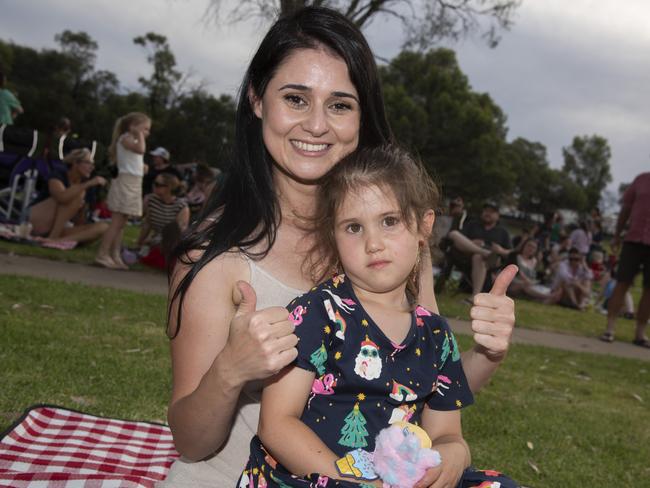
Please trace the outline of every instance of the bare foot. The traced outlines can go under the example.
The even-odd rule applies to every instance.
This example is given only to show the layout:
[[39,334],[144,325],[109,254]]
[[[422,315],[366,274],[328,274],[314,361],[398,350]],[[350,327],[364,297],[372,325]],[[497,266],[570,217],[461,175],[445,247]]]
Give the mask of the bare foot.
[[121,269],[118,264],[113,261],[110,256],[101,256],[97,255],[94,261],[94,263],[106,268],[111,269]]

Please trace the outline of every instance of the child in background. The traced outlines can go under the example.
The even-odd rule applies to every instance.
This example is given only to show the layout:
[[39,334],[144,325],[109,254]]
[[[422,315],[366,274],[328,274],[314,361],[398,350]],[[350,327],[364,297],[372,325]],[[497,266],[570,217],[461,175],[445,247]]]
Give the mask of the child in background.
[[129,217],[142,217],[142,180],[144,173],[144,162],[143,158],[146,148],[146,139],[149,135],[151,127],[151,120],[147,115],[137,112],[132,112],[118,119],[115,124],[109,149],[109,158],[118,167],[118,177],[112,180],[107,199],[107,205],[112,214],[112,219],[109,228],[104,234],[95,259],[96,264],[113,269],[128,269],[121,256],[121,250],[124,228]]
[[[328,173],[318,191],[311,256],[323,256],[321,261],[305,263],[317,280],[336,275],[292,302],[288,307],[299,340],[297,361],[266,382],[263,394],[258,435],[252,440],[250,458],[241,478],[239,487],[359,487],[359,481],[344,480],[334,462],[356,447],[372,453],[378,432],[393,423],[406,420],[424,428],[442,457],[442,465],[428,470],[417,486],[429,486],[437,480],[453,486],[475,486],[487,481],[500,483],[503,488],[517,485],[495,471],[486,473],[469,469],[470,453],[461,431],[460,409],[474,402],[464,374],[455,338],[445,320],[416,304],[420,270],[420,256],[431,232],[439,192],[421,165],[398,148],[386,147],[359,151],[345,158]],[[382,486],[378,479],[372,486]]]

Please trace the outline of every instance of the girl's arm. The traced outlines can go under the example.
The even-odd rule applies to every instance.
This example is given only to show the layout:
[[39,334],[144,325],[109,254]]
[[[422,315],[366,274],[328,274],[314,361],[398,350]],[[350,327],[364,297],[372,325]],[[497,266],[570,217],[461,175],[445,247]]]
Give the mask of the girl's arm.
[[138,154],[144,154],[146,147],[146,143],[144,135],[142,132],[138,132],[137,135],[129,132],[121,136],[119,142],[127,149]]
[[263,444],[275,459],[295,475],[302,476],[312,473],[318,473],[333,478],[339,478],[335,465],[338,456],[326,446],[316,434],[299,419],[308,400],[315,373],[293,366],[286,368],[278,375],[268,380],[263,392],[260,421],[258,434]]
[[416,484],[414,488],[456,486],[464,470],[471,464],[471,457],[469,448],[462,435],[460,410],[444,411],[435,411],[425,406],[422,416],[421,426],[429,435],[432,440],[432,448],[440,452],[442,463],[438,467],[429,469],[421,480]]
[[[168,420],[177,450],[191,460],[198,461],[217,451],[228,438],[241,389],[248,381],[267,378],[295,359],[297,339],[285,308],[277,307],[256,311],[256,297],[253,289],[246,283],[238,280],[247,279],[247,265],[237,253],[224,253],[207,264],[195,277],[185,297],[181,328],[176,337],[170,341],[173,377],[172,394],[168,411]],[[179,284],[181,279],[189,270],[189,266],[178,264],[171,278],[170,295]],[[177,330],[178,299],[172,303],[168,332],[173,336]],[[198,254],[194,253],[190,257],[197,260]]]

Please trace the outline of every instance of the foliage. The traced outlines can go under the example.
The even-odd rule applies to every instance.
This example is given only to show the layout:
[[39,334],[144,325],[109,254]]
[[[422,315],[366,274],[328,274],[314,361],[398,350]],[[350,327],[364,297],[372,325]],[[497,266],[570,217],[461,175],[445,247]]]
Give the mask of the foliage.
[[488,95],[474,92],[459,67],[453,50],[437,49],[424,53],[404,51],[380,70],[388,116],[398,141],[419,155],[435,179],[442,183],[444,194],[460,194],[469,202],[478,205],[488,198],[498,199],[512,191],[515,177],[505,151],[506,147],[505,137],[507,131],[504,114]]
[[[500,40],[499,30],[511,28],[513,22],[512,17],[522,0],[352,0],[348,1],[336,0],[243,0],[229,7],[224,17],[230,22],[237,22],[256,17],[269,21],[281,14],[288,14],[306,6],[319,6],[328,7],[340,11],[360,28],[367,26],[378,17],[398,19],[402,25],[404,33],[403,47],[425,51],[445,39],[457,40],[473,32],[482,30],[482,35],[490,47],[495,47]],[[211,0],[206,13],[207,19],[217,20],[221,19],[225,1],[221,0]],[[485,21],[487,26],[481,29]]]
[[592,208],[597,207],[603,191],[612,180],[609,161],[611,157],[611,150],[606,139],[597,135],[590,136],[574,137],[571,146],[563,148],[564,163],[563,172],[569,179],[584,190],[586,197],[586,206],[580,210],[587,211]]
[[[475,466],[502,470],[524,486],[578,488],[594,485],[637,486],[647,473],[647,446],[650,442],[650,430],[639,427],[649,424],[650,370],[646,362],[515,344],[489,385],[476,398],[476,404],[463,410],[463,426]],[[0,430],[6,428],[29,405],[42,402],[59,404],[97,414],[137,420],[165,420],[170,386],[169,345],[164,333],[165,301],[163,297],[69,284],[41,279],[0,276],[0,334],[4,340],[1,353],[3,372],[0,394]],[[459,336],[462,350],[470,346],[471,338]]]
[[[103,148],[109,145],[114,121],[128,112],[139,111],[153,114],[154,123],[148,146],[164,145],[172,154],[173,161],[184,162],[199,160],[214,166],[224,166],[231,146],[235,107],[231,97],[224,95],[217,98],[198,88],[189,86],[185,89],[187,77],[175,69],[175,58],[165,37],[151,32],[136,38],[136,43],[147,49],[147,59],[153,68],[150,78],[140,77],[144,92],[127,91],[122,88],[115,74],[106,70],[96,69],[95,62],[98,44],[88,33],[65,30],[54,37],[61,48],[37,50],[0,40],[0,63],[9,75],[10,87],[17,92],[25,111],[16,121],[16,125],[33,128],[46,133],[50,132],[56,121],[65,116],[71,119],[74,133],[86,140],[97,140]],[[96,158],[101,173],[105,151],[100,151]]]
[[152,76],[148,79],[141,76],[138,80],[145,89],[148,94],[149,100],[149,112],[155,118],[160,115],[161,111],[168,107],[172,104],[175,93],[176,84],[180,81],[182,76],[180,72],[175,69],[176,61],[165,36],[151,32],[145,35],[134,38],[133,42],[143,47],[148,51],[147,60],[153,69]]

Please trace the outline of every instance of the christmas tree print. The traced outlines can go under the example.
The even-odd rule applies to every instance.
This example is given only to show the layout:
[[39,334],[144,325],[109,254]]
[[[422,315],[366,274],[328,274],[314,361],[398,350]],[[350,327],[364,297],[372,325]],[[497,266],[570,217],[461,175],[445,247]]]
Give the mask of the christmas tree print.
[[327,351],[322,343],[321,346],[312,353],[310,357],[310,361],[313,366],[317,369],[319,375],[325,375],[325,369],[324,365],[327,359]]
[[459,348],[454,335],[453,336],[453,332],[451,335],[452,347],[453,348],[452,355],[452,362],[456,362],[460,359],[460,355]]
[[345,424],[341,430],[341,437],[338,442],[340,445],[353,448],[359,448],[366,447],[368,444],[365,438],[370,434],[365,427],[367,421],[360,411],[358,403],[355,403],[352,411],[344,419]]

